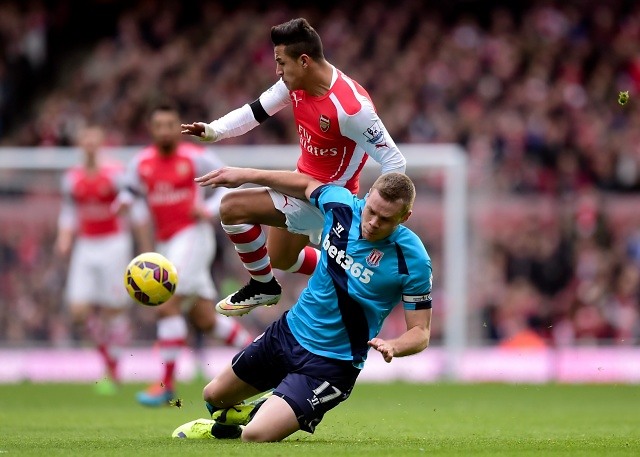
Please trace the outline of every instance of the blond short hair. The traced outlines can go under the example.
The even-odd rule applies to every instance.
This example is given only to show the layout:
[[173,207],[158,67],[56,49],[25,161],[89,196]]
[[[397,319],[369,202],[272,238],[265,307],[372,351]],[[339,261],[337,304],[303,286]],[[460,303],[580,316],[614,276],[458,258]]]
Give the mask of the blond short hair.
[[384,174],[377,178],[371,188],[377,190],[379,194],[384,200],[392,202],[401,200],[403,204],[403,210],[399,217],[406,215],[411,209],[415,200],[416,193],[414,184],[409,177],[401,173],[392,172]]

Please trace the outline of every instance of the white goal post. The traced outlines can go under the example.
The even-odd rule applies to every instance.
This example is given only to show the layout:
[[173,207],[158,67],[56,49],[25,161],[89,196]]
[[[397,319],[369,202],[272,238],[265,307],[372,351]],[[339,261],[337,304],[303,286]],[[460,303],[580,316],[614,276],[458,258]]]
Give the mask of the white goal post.
[[[407,160],[407,172],[410,176],[428,169],[441,168],[444,175],[444,240],[444,284],[442,284],[445,310],[444,337],[445,366],[443,372],[448,379],[455,380],[459,378],[458,367],[461,354],[467,345],[467,311],[468,289],[467,262],[468,251],[467,166],[466,154],[461,147],[451,144],[401,144],[400,148]],[[77,163],[79,158],[78,151],[74,148],[41,147],[35,148],[24,148],[2,147],[0,151],[0,179],[3,179],[3,173],[9,170],[54,171],[63,170]],[[293,145],[237,146],[215,145],[215,151],[224,162],[232,166],[279,169],[291,169],[300,149]],[[137,147],[109,148],[107,153],[125,162],[141,148]],[[379,164],[369,159],[363,172],[373,176],[379,172]]]

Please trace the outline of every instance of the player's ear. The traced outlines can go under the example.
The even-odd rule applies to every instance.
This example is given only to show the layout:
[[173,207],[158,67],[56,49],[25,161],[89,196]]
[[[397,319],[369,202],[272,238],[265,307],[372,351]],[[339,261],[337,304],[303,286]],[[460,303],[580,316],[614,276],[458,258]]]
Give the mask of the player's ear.
[[304,54],[302,54],[299,59],[300,59],[301,65],[304,68],[308,68],[310,60],[310,58],[308,55]]
[[407,221],[412,214],[412,210],[410,210],[401,218],[400,223],[403,223]]

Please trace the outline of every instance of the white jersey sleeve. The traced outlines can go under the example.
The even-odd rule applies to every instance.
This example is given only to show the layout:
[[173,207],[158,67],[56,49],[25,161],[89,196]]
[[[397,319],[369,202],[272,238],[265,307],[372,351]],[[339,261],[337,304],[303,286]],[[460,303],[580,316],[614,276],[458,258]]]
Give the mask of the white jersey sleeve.
[[405,173],[406,167],[406,160],[400,151],[379,117],[370,101],[365,97],[360,97],[362,108],[355,115],[348,115],[343,112],[340,116],[344,116],[340,123],[342,134],[352,140],[377,162],[381,165],[381,173],[396,172]]
[[75,230],[78,225],[78,216],[76,204],[72,196],[72,184],[71,177],[66,172],[61,181],[61,190],[62,198],[61,209],[58,218],[58,228],[61,230],[65,229],[70,230]]
[[145,200],[141,198],[136,198],[133,202],[129,211],[128,215],[131,222],[135,225],[140,225],[149,221],[150,219],[150,212]]
[[138,174],[138,169],[139,157],[137,156],[129,162],[125,171],[118,174],[115,181],[119,192],[113,207],[113,211],[117,211],[120,204],[126,204],[130,206],[128,213],[128,217],[130,221],[137,225],[147,222],[150,218],[150,214],[147,206],[146,201],[143,197],[143,191],[141,181]]
[[275,114],[291,103],[289,91],[281,79],[267,90],[261,94],[259,98],[254,102],[250,104],[246,104],[239,108],[212,122],[208,125],[213,132],[214,141],[218,141],[224,139],[243,135],[257,126],[267,118]]
[[128,164],[126,170],[120,183],[120,190],[117,199],[119,203],[130,205],[133,204],[136,199],[143,197],[144,191],[141,180],[138,174],[138,171],[140,156],[136,155]]
[[[195,157],[195,171],[197,176],[201,176],[213,170],[223,168],[225,165],[216,154],[208,150],[204,153]],[[214,188],[216,189],[207,188],[205,191],[205,199],[204,204],[208,212],[218,218],[219,216],[220,203],[224,195],[230,191],[228,188]]]

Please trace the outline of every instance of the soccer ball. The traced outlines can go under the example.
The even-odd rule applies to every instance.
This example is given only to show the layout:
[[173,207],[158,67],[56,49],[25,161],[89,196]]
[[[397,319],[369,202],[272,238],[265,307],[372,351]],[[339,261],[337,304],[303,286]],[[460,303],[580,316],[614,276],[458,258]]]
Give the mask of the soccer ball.
[[136,301],[141,304],[149,306],[157,306],[167,301],[174,294],[178,281],[178,277],[176,268],[167,258],[158,253],[152,252],[146,252],[139,255],[132,260],[127,267],[124,278],[125,287],[130,296]]

